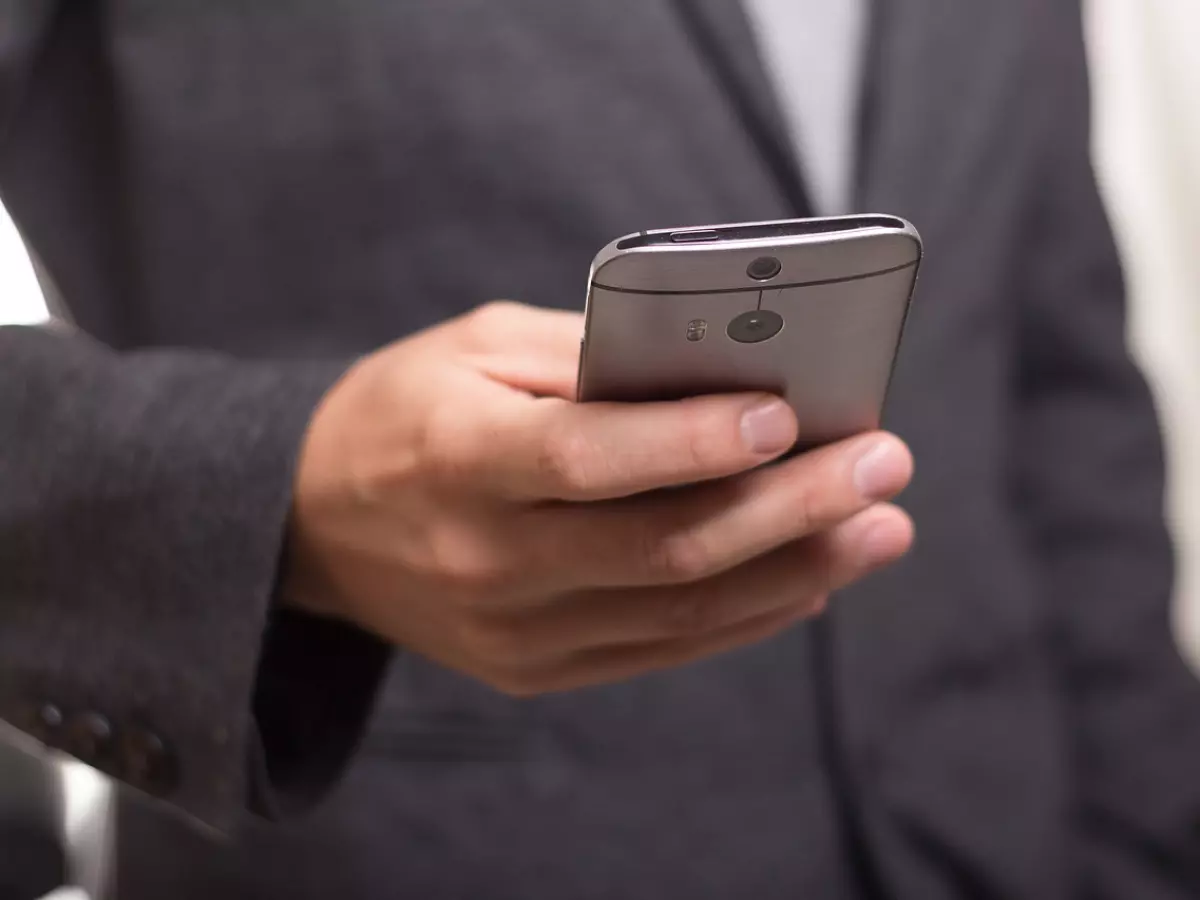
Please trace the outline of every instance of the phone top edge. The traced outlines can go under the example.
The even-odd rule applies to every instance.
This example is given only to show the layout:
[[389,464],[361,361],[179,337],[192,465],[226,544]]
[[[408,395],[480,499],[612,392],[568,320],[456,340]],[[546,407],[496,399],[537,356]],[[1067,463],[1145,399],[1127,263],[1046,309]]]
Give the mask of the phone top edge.
[[[885,264],[854,271],[842,271],[838,274],[851,277],[865,277],[906,264],[919,265],[923,256],[923,245],[918,231],[910,222],[897,216],[868,214],[848,216],[774,220],[728,224],[693,226],[648,230],[619,237],[601,249],[594,259],[589,272],[589,296],[602,270],[619,261],[626,261],[621,270],[628,272],[630,263],[637,259],[644,260],[637,267],[643,267],[655,258],[665,261],[669,257],[683,259],[689,254],[709,254],[718,249],[724,253],[751,257],[758,252],[771,253],[823,245],[856,243],[887,238],[907,239],[913,248]],[[741,237],[732,235],[757,230],[775,230],[767,236]],[[754,289],[755,284],[739,282],[744,289]],[[796,228],[795,234],[787,234],[787,228]],[[764,282],[760,287],[769,288],[773,286]],[[680,235],[683,240],[671,240]]]
[[[715,246],[748,248],[778,246],[781,240],[789,246],[801,246],[824,241],[868,238],[889,235],[911,239],[916,249],[913,261],[919,263],[924,255],[924,246],[917,228],[905,218],[888,214],[857,214],[848,216],[817,216],[806,218],[775,218],[768,220],[649,229],[622,235],[609,242],[594,257],[588,273],[589,286],[602,269],[615,259],[642,253],[682,253],[709,250]],[[797,234],[777,234],[769,238],[734,238],[730,233],[759,228],[783,228],[798,227]],[[715,239],[691,241],[669,241],[641,244],[648,239],[706,233],[716,234]],[[826,228],[805,232],[804,227],[812,224],[844,226],[844,229]],[[628,246],[635,241],[641,242],[636,246]],[[884,227],[883,222],[895,223]]]

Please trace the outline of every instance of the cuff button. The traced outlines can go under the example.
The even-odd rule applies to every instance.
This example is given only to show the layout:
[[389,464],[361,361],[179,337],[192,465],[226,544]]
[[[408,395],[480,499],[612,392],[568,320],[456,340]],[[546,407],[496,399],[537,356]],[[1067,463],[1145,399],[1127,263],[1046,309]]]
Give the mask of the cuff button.
[[164,796],[175,790],[179,784],[178,766],[173,753],[160,736],[143,728],[131,727],[122,731],[118,738],[117,756],[121,777],[131,785],[153,795]]
[[52,703],[44,703],[31,709],[23,716],[24,720],[21,724],[26,732],[41,743],[54,748],[61,739],[61,730],[64,718],[61,709]]
[[111,725],[106,717],[94,712],[86,712],[69,716],[62,727],[60,748],[83,762],[96,768],[103,769],[108,758],[111,747],[113,732]]

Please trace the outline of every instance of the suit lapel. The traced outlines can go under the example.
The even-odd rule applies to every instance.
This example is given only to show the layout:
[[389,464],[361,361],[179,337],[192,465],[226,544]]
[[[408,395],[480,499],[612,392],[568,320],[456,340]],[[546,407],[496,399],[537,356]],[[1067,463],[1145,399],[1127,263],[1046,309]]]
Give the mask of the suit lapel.
[[864,135],[860,143],[859,194],[861,205],[880,211],[890,209],[912,218],[922,229],[935,229],[951,220],[954,207],[968,197],[979,178],[988,176],[978,165],[994,162],[980,154],[991,130],[1015,98],[1013,69],[1021,64],[1021,3],[988,3],[970,0],[876,0],[874,30],[864,100]]
[[[1006,171],[996,154],[1014,142],[1005,122],[1021,120],[1015,105],[1023,101],[1016,72],[1021,67],[1023,2],[992,4],[983,0],[874,0],[859,119],[856,204],[861,212],[896,213],[915,222],[931,251],[923,281],[928,289],[917,297],[889,408],[889,425],[908,438],[907,425],[922,422],[926,395],[945,379],[940,365],[946,347],[953,347],[965,320],[979,314],[967,296],[948,302],[969,286],[947,271],[947,262],[964,258],[985,242],[969,237],[978,226],[980,186],[994,186]],[[954,616],[955,597],[928,604],[921,595],[944,581],[917,552],[909,562],[852,590],[833,608],[830,657],[839,705],[839,726],[855,758],[873,757],[896,710],[906,709],[897,696],[949,642],[961,638],[963,623]],[[673,0],[682,13],[692,16],[714,40],[753,115],[792,158],[773,89],[740,4],[722,0]],[[920,520],[926,492],[918,482],[905,501]],[[928,501],[935,518],[938,501]],[[971,615],[967,603],[959,613]]]
[[728,0],[668,0],[735,113],[741,120],[794,216],[810,215],[811,207],[771,79],[763,65],[759,47],[741,3]]
[[[879,0],[865,98],[865,128],[859,167],[859,206],[865,210],[905,216],[920,229],[928,251],[889,400],[886,424],[911,442],[921,470],[961,464],[942,455],[939,431],[954,424],[935,410],[971,401],[945,382],[957,359],[953,354],[974,336],[1004,328],[1004,309],[988,300],[996,285],[979,285],[974,279],[996,269],[992,256],[1008,240],[1002,231],[1024,189],[1020,171],[1008,164],[1019,156],[1024,136],[1013,128],[1028,119],[1020,105],[1027,100],[1019,74],[1024,68],[1023,3],[994,3],[983,0]],[[970,654],[964,645],[986,628],[971,597],[945,596],[945,562],[932,547],[946,542],[931,532],[906,562],[848,591],[834,608],[836,677],[845,736],[859,758],[871,758],[888,739],[887,732],[908,709],[902,697],[940,660]],[[916,520],[920,536],[923,521],[935,529],[954,500],[939,493],[937,470],[922,473],[902,499]]]

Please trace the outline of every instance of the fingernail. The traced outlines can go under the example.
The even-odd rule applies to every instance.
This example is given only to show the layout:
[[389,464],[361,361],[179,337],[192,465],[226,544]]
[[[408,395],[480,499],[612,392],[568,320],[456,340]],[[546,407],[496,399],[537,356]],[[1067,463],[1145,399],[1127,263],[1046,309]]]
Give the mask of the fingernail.
[[855,485],[861,496],[869,500],[880,500],[889,498],[900,492],[906,485],[910,476],[910,465],[907,453],[895,439],[883,438],[871,445],[856,463],[854,471]]
[[769,399],[758,402],[743,414],[741,426],[744,441],[749,450],[757,454],[773,454],[785,451],[795,442],[796,430],[794,417],[788,406],[781,399]]

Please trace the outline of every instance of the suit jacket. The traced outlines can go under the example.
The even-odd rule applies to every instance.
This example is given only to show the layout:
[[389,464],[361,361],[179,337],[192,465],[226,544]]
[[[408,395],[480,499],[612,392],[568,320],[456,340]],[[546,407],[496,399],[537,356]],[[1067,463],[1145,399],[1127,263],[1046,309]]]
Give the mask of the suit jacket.
[[[1200,691],[1173,648],[1168,621],[1172,560],[1162,517],[1162,459],[1152,401],[1125,351],[1121,273],[1089,166],[1086,76],[1077,3],[1040,0],[895,0],[877,5],[861,128],[858,208],[904,214],[922,229],[928,253],[887,416],[913,449],[921,472],[903,501],[921,529],[917,550],[901,565],[844,594],[826,620],[745,652],[623,685],[528,701],[507,700],[401,650],[394,660],[364,634],[271,609],[297,448],[314,404],[351,358],[497,296],[577,309],[590,256],[611,237],[641,228],[798,214],[804,203],[746,23],[728,0],[479,0],[240,3],[229,0],[5,0],[0,5],[0,182],[4,199],[83,332],[0,329],[0,715],[40,741],[76,754],[132,786],[120,827],[120,897],[598,897],[1185,898],[1200,892]],[[321,799],[307,816],[264,825],[243,809],[277,817]],[[170,806],[227,834],[220,839],[167,812]]]

